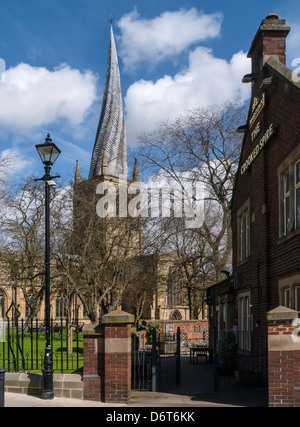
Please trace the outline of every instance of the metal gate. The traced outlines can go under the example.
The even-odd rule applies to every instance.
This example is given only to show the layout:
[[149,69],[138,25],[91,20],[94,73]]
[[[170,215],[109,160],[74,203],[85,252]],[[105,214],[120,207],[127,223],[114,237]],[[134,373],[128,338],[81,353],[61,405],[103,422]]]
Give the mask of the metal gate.
[[152,367],[153,363],[152,354],[152,345],[145,345],[145,342],[141,343],[138,336],[136,334],[132,334],[131,353],[131,390],[148,391],[152,391]]
[[171,386],[180,385],[180,329],[178,328],[177,334],[172,337],[163,335],[157,333],[156,329],[153,329],[152,336],[151,345],[141,347],[137,336],[133,333],[132,340],[132,390],[149,391],[162,391]]
[[180,328],[178,328],[177,333],[172,335],[159,334],[158,340],[159,346],[159,356],[158,379],[158,390],[161,391],[166,391],[166,390],[180,385],[181,379],[181,341]]

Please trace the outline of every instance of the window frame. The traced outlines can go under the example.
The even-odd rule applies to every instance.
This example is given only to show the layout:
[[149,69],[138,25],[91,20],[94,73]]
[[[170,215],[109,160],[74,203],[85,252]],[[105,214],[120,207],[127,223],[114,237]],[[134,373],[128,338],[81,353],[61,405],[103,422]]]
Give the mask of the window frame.
[[[291,196],[290,175],[290,171],[288,171],[283,174],[283,232],[284,236],[286,236],[290,233],[291,227]],[[288,225],[287,216],[287,212],[289,212],[289,230],[287,226]],[[288,190],[286,187],[288,182]]]
[[252,322],[251,303],[251,292],[240,294],[238,296],[238,338],[239,336],[238,343],[238,348],[239,352],[243,352],[250,353],[251,351]]
[[55,310],[56,318],[67,318],[68,308],[68,301],[67,297],[62,295],[57,295],[59,296],[56,296],[55,304],[56,304]]
[[246,262],[250,256],[250,250],[251,246],[250,241],[251,232],[250,219],[250,200],[246,200],[248,201],[238,210],[237,215],[237,260],[238,264]]
[[[292,237],[296,234],[300,233],[300,222],[298,225],[296,216],[297,210],[297,191],[300,187],[300,182],[297,183],[296,172],[297,165],[300,164],[300,151],[298,147],[287,157],[277,169],[279,188],[278,187],[279,201],[279,243],[287,239]],[[288,199],[289,204],[290,222],[288,231],[286,227],[286,205]],[[285,176],[289,174],[289,192],[285,192]]]
[[281,305],[288,308],[291,308],[291,287],[289,286],[285,286],[281,288]]
[[296,311],[300,312],[300,274],[296,274],[289,277],[284,277],[286,278],[279,279],[278,284],[279,300],[279,304],[286,307]]
[[293,288],[294,309],[299,312],[300,312],[300,283],[298,284],[296,284]]
[[[297,190],[300,190],[300,178],[298,184],[297,182],[297,172],[296,174],[297,169],[297,165],[299,165],[300,167],[300,158],[299,160],[295,162],[294,167],[294,207],[294,212],[295,226],[295,230],[300,229],[300,219],[299,222],[299,226],[297,223]],[[300,197],[299,199],[299,206],[300,204]]]

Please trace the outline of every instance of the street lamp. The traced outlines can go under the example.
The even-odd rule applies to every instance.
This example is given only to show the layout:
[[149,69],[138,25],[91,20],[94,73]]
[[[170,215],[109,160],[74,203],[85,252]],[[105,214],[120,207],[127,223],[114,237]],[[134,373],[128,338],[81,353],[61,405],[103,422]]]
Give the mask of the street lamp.
[[51,329],[50,320],[50,193],[51,181],[59,176],[54,177],[50,175],[51,168],[59,156],[61,152],[53,142],[49,134],[48,134],[44,144],[35,145],[41,159],[45,167],[45,174],[43,178],[35,180],[45,182],[45,317],[46,339],[46,344],[44,362],[42,394],[42,398],[49,400],[54,398],[53,387],[53,366],[50,336],[50,327]]

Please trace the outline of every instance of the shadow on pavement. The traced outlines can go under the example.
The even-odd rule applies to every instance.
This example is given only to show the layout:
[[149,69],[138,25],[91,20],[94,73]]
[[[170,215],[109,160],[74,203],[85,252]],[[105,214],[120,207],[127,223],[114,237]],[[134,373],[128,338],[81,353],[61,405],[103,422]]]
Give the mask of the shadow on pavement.
[[[262,387],[242,387],[237,384],[233,377],[229,377],[221,378],[219,384],[219,391],[214,392],[214,368],[212,364],[208,364],[201,360],[198,364],[190,364],[189,357],[183,356],[181,359],[181,384],[176,387],[175,374],[174,369],[168,372],[169,379],[163,378],[160,384],[159,393],[149,393],[149,399],[156,399],[155,402],[161,401],[161,404],[169,402],[175,404],[177,399],[178,404],[183,403],[195,406],[231,406],[254,407],[267,407],[267,390]],[[138,395],[138,391],[135,394],[136,403],[139,400]],[[146,399],[145,392],[141,395],[141,400]]]

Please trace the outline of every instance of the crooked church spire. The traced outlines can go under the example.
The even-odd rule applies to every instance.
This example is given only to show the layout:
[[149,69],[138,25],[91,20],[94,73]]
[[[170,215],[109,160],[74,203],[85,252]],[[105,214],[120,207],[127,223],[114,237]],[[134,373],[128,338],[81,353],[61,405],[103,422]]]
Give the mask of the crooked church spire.
[[127,152],[126,133],[121,88],[119,66],[113,30],[111,25],[106,82],[102,107],[94,148],[92,156],[89,178],[102,174],[103,156],[106,155],[108,167],[108,174],[117,177],[122,174],[127,180]]

